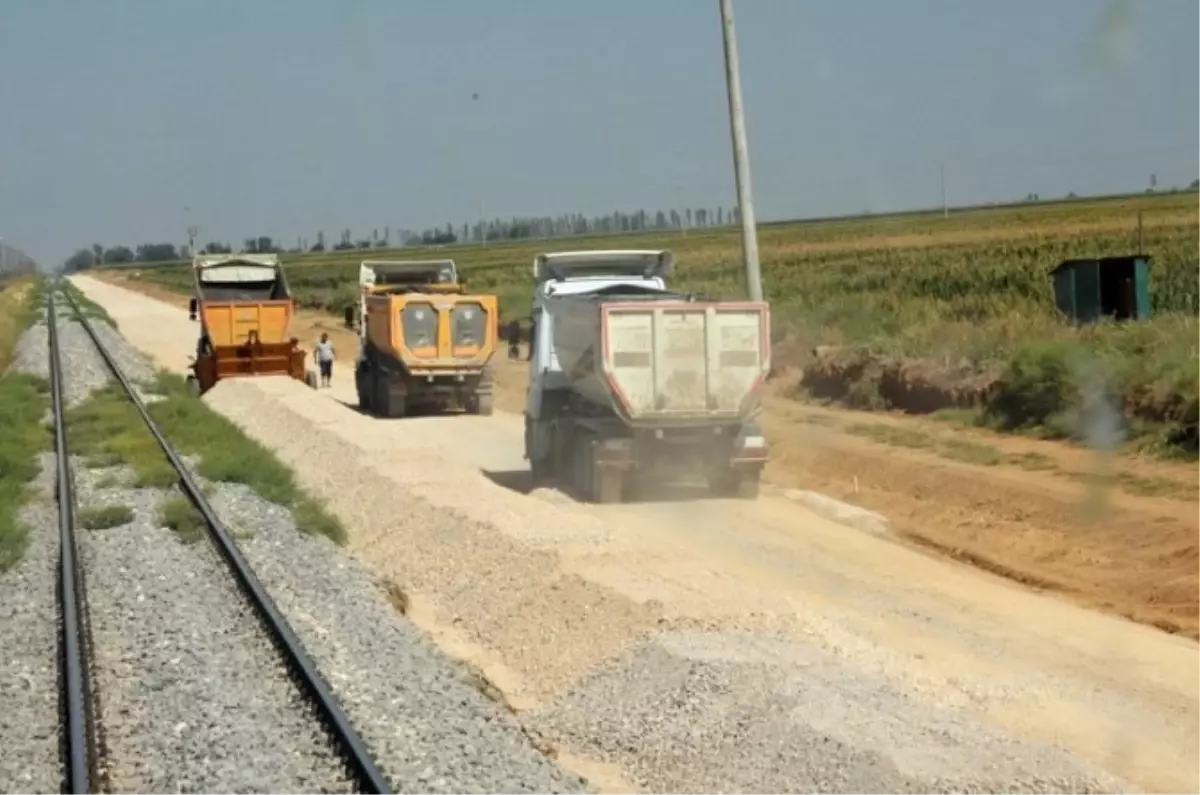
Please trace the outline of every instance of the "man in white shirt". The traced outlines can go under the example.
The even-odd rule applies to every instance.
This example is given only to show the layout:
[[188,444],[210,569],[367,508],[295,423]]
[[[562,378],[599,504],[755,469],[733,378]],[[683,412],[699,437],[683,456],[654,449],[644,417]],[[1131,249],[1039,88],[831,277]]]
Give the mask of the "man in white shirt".
[[335,358],[334,344],[330,341],[327,333],[322,333],[319,341],[314,350],[314,358],[319,366],[320,374],[320,385],[325,388],[330,387],[333,363]]

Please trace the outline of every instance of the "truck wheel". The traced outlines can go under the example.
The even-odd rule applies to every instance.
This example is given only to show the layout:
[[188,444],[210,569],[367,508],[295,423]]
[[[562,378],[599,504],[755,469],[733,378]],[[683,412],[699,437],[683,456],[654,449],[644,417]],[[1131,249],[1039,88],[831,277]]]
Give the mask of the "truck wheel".
[[572,450],[572,496],[579,500],[586,501],[591,497],[591,475],[588,458],[590,451],[590,446],[582,435],[578,435],[573,439]]
[[710,491],[714,496],[744,499],[755,499],[759,496],[760,472],[735,472],[725,472],[718,476],[710,477],[709,484]]
[[493,413],[493,395],[489,393],[487,394],[476,394],[468,398],[466,407],[468,413],[483,416],[491,416]]
[[748,472],[740,474],[736,481],[735,488],[735,496],[740,499],[746,499],[753,500],[758,498],[760,491],[760,484],[761,476],[759,472]]
[[602,504],[613,504],[622,502],[622,493],[624,480],[623,474],[620,470],[597,467],[593,466],[592,489],[592,498],[595,503]]
[[389,393],[386,386],[383,387],[383,405],[382,416],[390,418],[402,418],[406,416],[408,412],[406,396],[402,395],[396,395]]

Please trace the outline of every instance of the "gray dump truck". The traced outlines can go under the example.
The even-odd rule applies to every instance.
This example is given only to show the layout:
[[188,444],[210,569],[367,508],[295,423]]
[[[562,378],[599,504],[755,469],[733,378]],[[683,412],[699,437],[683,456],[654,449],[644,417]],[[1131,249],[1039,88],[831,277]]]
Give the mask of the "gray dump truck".
[[665,282],[673,262],[670,251],[581,251],[539,255],[534,264],[533,351],[525,414],[525,453],[537,483],[564,486],[585,500],[610,503],[628,499],[634,483],[666,475],[698,474],[706,478],[712,494],[755,498],[769,449],[756,422],[762,387],[770,366],[769,308],[765,302],[711,300],[668,288]]

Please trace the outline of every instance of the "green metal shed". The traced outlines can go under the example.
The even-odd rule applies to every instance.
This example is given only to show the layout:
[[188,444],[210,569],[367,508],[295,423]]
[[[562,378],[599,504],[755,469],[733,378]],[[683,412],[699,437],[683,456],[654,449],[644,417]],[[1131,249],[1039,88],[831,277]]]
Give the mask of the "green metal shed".
[[1090,323],[1104,317],[1120,320],[1141,320],[1150,317],[1149,278],[1150,255],[1130,255],[1129,256],[1064,260],[1052,272],[1055,302],[1060,311],[1077,323]]

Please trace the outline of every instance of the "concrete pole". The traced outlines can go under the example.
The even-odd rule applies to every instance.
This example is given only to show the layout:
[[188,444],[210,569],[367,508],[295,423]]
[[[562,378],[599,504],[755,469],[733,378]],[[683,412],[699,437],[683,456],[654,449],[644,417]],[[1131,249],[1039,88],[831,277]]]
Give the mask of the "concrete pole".
[[941,195],[943,214],[943,218],[948,218],[948,205],[946,189],[944,164],[939,163],[939,172],[941,191]]
[[743,250],[748,295],[752,300],[762,300],[763,295],[746,135],[732,5],[732,0],[720,0],[720,10],[722,19],[726,77],[739,212],[741,217]]

